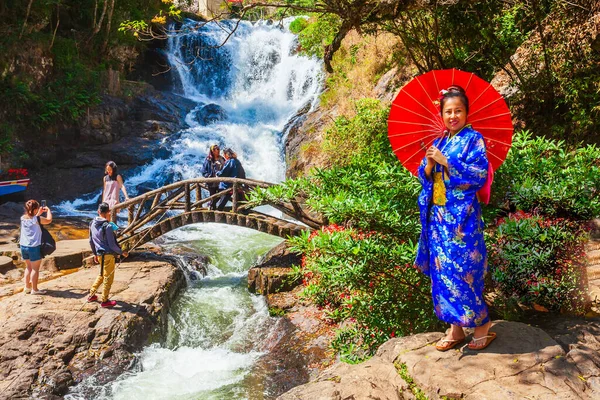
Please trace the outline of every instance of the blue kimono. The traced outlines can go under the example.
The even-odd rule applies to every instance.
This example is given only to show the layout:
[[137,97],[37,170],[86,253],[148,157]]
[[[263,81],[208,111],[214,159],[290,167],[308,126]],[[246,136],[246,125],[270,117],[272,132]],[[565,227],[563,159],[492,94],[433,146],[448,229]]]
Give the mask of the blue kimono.
[[425,175],[426,158],[422,162],[417,173],[423,187],[419,197],[420,218],[422,228],[415,265],[424,273],[431,277],[432,285],[432,296],[436,314],[440,320],[460,326],[469,327],[481,326],[489,321],[488,310],[483,297],[484,278],[487,268],[487,260],[483,232],[484,227],[477,192],[486,183],[488,163],[485,142],[481,134],[467,125],[450,139],[446,136],[433,142],[447,158],[449,176],[439,164],[435,166],[439,177],[434,200],[434,179],[428,179]]

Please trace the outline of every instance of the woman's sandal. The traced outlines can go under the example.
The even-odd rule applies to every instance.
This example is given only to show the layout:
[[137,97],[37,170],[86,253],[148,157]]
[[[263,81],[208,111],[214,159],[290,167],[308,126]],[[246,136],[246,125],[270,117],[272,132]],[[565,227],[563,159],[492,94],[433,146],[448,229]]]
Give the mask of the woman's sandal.
[[436,346],[436,350],[441,351],[443,352],[451,349],[455,347],[461,343],[465,340],[465,338],[453,340],[444,338],[437,342],[435,348]]
[[[473,337],[471,341],[468,345],[469,349],[473,350],[478,351],[485,349],[496,337],[496,333],[494,332],[488,332],[488,335],[477,338]],[[476,347],[479,341],[486,339],[484,340],[486,340],[485,344],[481,347]],[[472,345],[476,345],[473,348]]]

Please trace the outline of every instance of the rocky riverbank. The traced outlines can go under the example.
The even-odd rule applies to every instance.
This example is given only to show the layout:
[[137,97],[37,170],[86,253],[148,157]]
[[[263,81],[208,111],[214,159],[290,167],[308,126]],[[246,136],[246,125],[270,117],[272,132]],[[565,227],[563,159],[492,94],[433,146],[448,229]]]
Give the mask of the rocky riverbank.
[[442,352],[437,351],[434,345],[444,334],[440,332],[425,333],[390,340],[380,347],[376,355],[366,362],[356,365],[337,363],[321,373],[318,378],[307,384],[297,387],[281,396],[280,400],[317,399],[361,399],[366,398],[389,399],[516,399],[598,399],[600,395],[600,320],[588,321],[584,325],[568,324],[573,328],[567,337],[554,338],[541,329],[517,322],[495,321],[492,329],[499,337],[485,350],[478,352],[464,348]]
[[98,273],[97,266],[80,268],[67,275],[63,275],[40,284],[40,288],[48,292],[44,295],[32,295],[19,292],[0,299],[0,395],[0,399],[33,398],[59,398],[66,393],[68,387],[95,373],[98,379],[108,381],[113,379],[129,367],[134,359],[133,353],[145,345],[152,331],[166,327],[166,317],[170,305],[185,284],[184,273],[173,264],[175,260],[150,253],[137,253],[118,266],[110,297],[118,302],[114,309],[102,309],[97,302],[87,304],[86,299],[89,287]]
[[278,322],[278,336],[272,338],[264,349],[267,353],[255,367],[279,372],[269,375],[265,386],[272,389],[265,392],[271,395],[277,395],[316,378],[320,372],[334,361],[335,355],[329,347],[337,325],[329,323],[324,312],[312,303],[301,300],[300,293],[303,288],[300,281],[294,277],[291,265],[300,265],[301,257],[289,251],[284,241],[266,254],[259,264],[248,271],[248,287],[251,292],[265,295],[271,315],[281,317]]

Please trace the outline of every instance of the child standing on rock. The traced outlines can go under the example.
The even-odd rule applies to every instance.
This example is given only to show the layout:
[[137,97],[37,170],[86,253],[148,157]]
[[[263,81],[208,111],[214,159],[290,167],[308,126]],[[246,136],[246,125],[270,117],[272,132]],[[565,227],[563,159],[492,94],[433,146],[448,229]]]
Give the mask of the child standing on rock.
[[108,299],[110,291],[114,279],[115,265],[115,255],[122,255],[127,258],[127,252],[123,252],[117,242],[115,234],[116,224],[109,222],[110,214],[110,205],[103,201],[98,208],[98,216],[90,223],[90,244],[94,257],[94,261],[98,264],[100,256],[100,274],[96,279],[90,290],[88,302],[92,302],[98,299],[96,293],[101,284],[103,284],[101,306],[105,308],[109,308],[116,305],[116,301]]

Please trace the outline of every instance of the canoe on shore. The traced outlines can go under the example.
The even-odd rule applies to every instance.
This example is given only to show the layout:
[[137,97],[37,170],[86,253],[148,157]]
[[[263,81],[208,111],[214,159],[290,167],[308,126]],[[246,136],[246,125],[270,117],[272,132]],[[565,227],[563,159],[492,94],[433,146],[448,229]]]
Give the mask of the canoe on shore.
[[0,202],[15,200],[23,200],[24,193],[28,186],[30,182],[29,177],[24,179],[0,181]]

